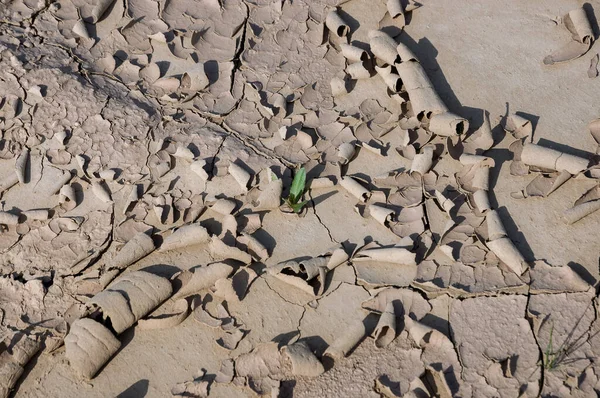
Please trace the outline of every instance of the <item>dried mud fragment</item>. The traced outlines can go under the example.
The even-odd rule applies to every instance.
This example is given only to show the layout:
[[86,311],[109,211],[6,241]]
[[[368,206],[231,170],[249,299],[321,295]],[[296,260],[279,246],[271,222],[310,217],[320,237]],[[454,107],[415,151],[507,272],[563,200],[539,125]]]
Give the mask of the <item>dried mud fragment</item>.
[[171,390],[171,394],[174,396],[188,397],[195,398],[207,398],[209,395],[209,387],[210,383],[208,380],[204,380],[205,374],[204,368],[196,374],[193,380],[180,383],[176,384]]
[[313,353],[305,342],[301,341],[285,346],[281,348],[282,366],[292,368],[290,373],[296,376],[316,377],[325,372],[325,370],[322,364]]
[[386,288],[379,291],[376,296],[365,301],[361,305],[363,309],[381,313],[385,311],[390,303],[394,305],[394,312],[397,317],[410,316],[413,320],[418,320],[424,317],[431,310],[431,306],[427,300],[420,294],[410,289]]
[[213,235],[208,245],[208,249],[211,256],[215,259],[224,260],[229,259],[238,261],[245,264],[249,264],[253,261],[252,256],[248,253],[239,249],[239,248],[228,245],[219,238]]
[[510,133],[517,139],[526,139],[531,142],[533,135],[533,126],[530,120],[523,117],[514,113],[509,115],[505,118],[503,127],[505,131]]
[[570,32],[573,40],[553,53],[544,58],[543,62],[547,65],[552,65],[556,63],[569,61],[580,57],[586,53],[592,46],[595,37],[585,9],[582,7],[571,11],[564,16],[562,20],[565,26]]
[[375,343],[376,348],[384,348],[388,346],[396,337],[396,320],[395,307],[393,302],[388,302],[388,303],[385,309],[381,314],[377,324],[374,331]]
[[235,361],[236,376],[245,377],[253,379],[260,379],[266,377],[276,377],[282,374],[282,358],[277,343],[269,342],[257,346],[249,353],[240,355]]
[[281,202],[281,198],[283,191],[283,180],[278,178],[274,180],[269,182],[266,186],[260,193],[257,199],[253,203],[256,210],[272,210],[280,207]]
[[185,284],[181,288],[173,297],[173,299],[181,298],[185,298],[198,293],[203,290],[212,287],[219,279],[226,278],[233,272],[233,267],[224,263],[218,262],[202,267],[195,268],[190,280]]
[[600,58],[600,54],[595,54],[590,61],[590,66],[587,73],[589,78],[592,79],[598,77],[599,73],[598,69],[598,65]]
[[483,122],[480,128],[463,140],[463,149],[465,153],[481,155],[492,147],[494,143],[494,139],[492,134],[492,130],[488,112],[484,111],[483,114]]
[[529,197],[546,197],[562,186],[566,182],[573,176],[568,172],[564,170],[559,173],[558,172],[547,174],[540,174],[533,179],[526,187],[524,191],[511,193],[511,197],[518,199]]
[[526,165],[559,172],[564,170],[575,176],[588,168],[590,161],[584,158],[568,154],[555,150],[530,143],[528,143],[523,148],[521,155],[521,161]]
[[231,359],[226,359],[221,362],[220,368],[216,375],[215,380],[216,383],[230,383],[233,379],[235,375],[234,366],[234,361]]
[[250,173],[248,173],[245,169],[234,163],[231,163],[229,166],[228,171],[234,178],[238,183],[244,192],[248,192],[248,185],[250,181],[251,177]]
[[591,214],[600,209],[600,185],[597,185],[584,194],[577,200],[572,208],[566,210],[563,215],[564,219],[568,224],[572,224]]
[[184,248],[189,246],[207,243],[211,240],[207,230],[199,224],[189,224],[179,228],[165,239],[157,251],[162,252]]
[[138,321],[138,327],[145,330],[152,329],[162,329],[174,327],[183,322],[188,316],[189,305],[187,299],[179,299],[177,300],[168,300],[145,318]]
[[553,266],[542,260],[535,262],[530,272],[531,280],[530,289],[533,294],[560,292],[584,292],[589,290],[593,287],[570,267],[566,266]]
[[[496,297],[482,297],[453,302],[450,312],[450,320],[456,345],[463,367],[463,377],[475,391],[481,388],[493,389],[495,395],[516,395],[524,393],[528,396],[537,396],[539,392],[539,382],[541,371],[539,366],[540,352],[530,326],[524,316],[528,300],[526,295],[511,295]],[[491,367],[515,356],[519,359],[513,362],[512,377],[492,378],[486,377]]]
[[[600,119],[596,119],[591,122],[590,122],[588,126],[590,133],[596,142],[600,145]],[[600,149],[600,147],[598,150],[597,148],[597,153]],[[1,193],[1,188],[0,191]]]
[[155,245],[151,236],[144,232],[141,232],[137,234],[123,246],[111,262],[111,267],[121,269],[123,269],[143,258],[155,250]]
[[350,32],[350,28],[347,23],[343,20],[336,10],[333,10],[328,13],[326,17],[325,24],[329,30],[331,32],[338,37],[343,37],[347,36]]
[[[232,331],[228,331],[221,337],[217,340],[217,344],[222,347],[228,350],[235,350],[242,339],[244,338],[245,334],[243,330],[237,328]],[[220,326],[223,327],[223,325]]]
[[433,164],[434,147],[429,145],[422,148],[421,152],[415,155],[412,161],[410,169],[410,173],[418,173],[422,176],[426,174],[431,168]]
[[117,351],[121,345],[120,341],[105,327],[101,324],[89,318],[83,318],[74,322],[69,333],[65,338],[66,356],[71,366],[82,376],[88,379],[92,379],[100,369]]
[[339,77],[335,76],[330,81],[330,86],[332,95],[334,98],[339,97],[343,95],[348,93],[348,90],[346,86],[346,82],[344,78]]
[[30,152],[28,148],[24,148],[16,159],[15,166],[15,170],[19,183],[23,184],[28,182],[29,178],[28,173],[28,169],[30,161]]
[[356,321],[347,328],[339,333],[335,340],[332,343],[326,350],[323,357],[328,357],[335,361],[343,358],[367,336],[370,332],[367,319],[364,320]]
[[3,351],[0,355],[0,398],[9,398],[11,391],[23,373],[26,365],[41,348],[41,341],[36,337],[30,337],[21,332],[18,332],[10,338],[6,338],[0,344],[0,346],[4,346]]

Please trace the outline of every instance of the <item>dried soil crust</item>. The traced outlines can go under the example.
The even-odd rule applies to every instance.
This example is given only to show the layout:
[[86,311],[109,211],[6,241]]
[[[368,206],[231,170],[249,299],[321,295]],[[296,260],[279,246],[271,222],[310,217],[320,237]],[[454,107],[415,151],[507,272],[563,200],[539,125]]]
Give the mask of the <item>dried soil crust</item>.
[[[417,396],[425,388],[443,397],[548,396],[592,396],[600,391],[596,286],[599,252],[596,234],[600,211],[569,224],[561,219],[566,208],[598,200],[594,178],[573,178],[598,146],[586,125],[599,117],[593,104],[600,82],[588,70],[597,50],[584,31],[570,32],[556,19],[581,6],[574,1],[519,2],[431,0],[393,19],[387,14],[405,2],[326,1],[262,2],[236,0],[203,2],[132,0],[126,2],[63,0],[46,4],[19,0],[0,9],[0,174],[2,231],[0,237],[0,377],[16,397],[186,396],[241,397],[258,393],[299,397],[368,397]],[[279,211],[280,198],[288,195],[293,164],[305,164],[309,178],[308,205],[299,216]],[[579,157],[562,173],[530,157],[531,142]],[[566,44],[586,55],[550,66],[543,63]],[[156,286],[135,281],[139,270],[149,273]],[[460,126],[470,129],[468,139],[452,137]],[[590,18],[600,5],[594,0],[584,8]],[[365,61],[362,50],[370,50],[378,59]],[[395,42],[375,30],[399,34]],[[516,112],[523,118],[501,120],[501,116]],[[384,63],[398,62],[397,76]],[[419,75],[419,85],[402,80]],[[85,353],[99,353],[91,362]]]

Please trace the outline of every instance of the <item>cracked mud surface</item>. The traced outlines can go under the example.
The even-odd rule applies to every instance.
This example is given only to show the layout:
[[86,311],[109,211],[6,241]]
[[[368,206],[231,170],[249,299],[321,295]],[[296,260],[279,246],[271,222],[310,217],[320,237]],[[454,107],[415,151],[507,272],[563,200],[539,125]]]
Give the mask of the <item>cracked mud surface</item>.
[[[599,117],[596,103],[600,80],[588,71],[598,46],[570,62],[547,66],[541,60],[572,39],[560,18],[581,5],[575,1],[508,2],[428,0],[392,19],[385,1],[159,1],[0,0],[0,396],[123,397],[205,396],[358,397],[428,396],[493,397],[591,397],[600,393],[598,298],[598,210],[572,223],[563,221],[564,211],[582,203],[598,203],[598,136],[587,125]],[[171,280],[174,295],[149,316],[154,304],[119,334],[117,318],[110,320],[110,308],[89,304],[139,270]],[[382,78],[387,72],[372,32],[381,29],[410,50],[418,61],[402,59],[394,67],[419,62],[446,109],[421,118],[414,92],[428,87],[421,81],[415,91],[407,80],[396,94]],[[92,318],[121,344],[86,380],[73,353],[73,326]],[[307,169],[306,207],[297,215],[282,205],[300,165]],[[345,73],[354,61],[343,56],[342,42],[367,50],[372,77],[354,80]],[[549,169],[526,157],[533,144],[560,151]],[[470,126],[462,135],[445,134],[434,117],[452,114]],[[153,295],[136,284],[143,294],[113,291],[129,311],[141,306],[135,298]],[[337,38],[328,17],[336,9],[351,33]],[[205,270],[209,282],[182,298],[177,296]],[[583,6],[596,35],[600,1]],[[344,79],[346,93],[332,93],[334,79]],[[182,318],[176,321],[176,297],[186,302]],[[180,234],[191,224],[207,233]],[[214,263],[226,273],[211,280]]]

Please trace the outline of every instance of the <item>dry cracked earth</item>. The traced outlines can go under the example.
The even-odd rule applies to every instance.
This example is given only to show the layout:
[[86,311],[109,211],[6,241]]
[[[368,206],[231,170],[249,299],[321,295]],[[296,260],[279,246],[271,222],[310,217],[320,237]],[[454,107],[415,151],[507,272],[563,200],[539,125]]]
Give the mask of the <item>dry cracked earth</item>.
[[[598,80],[598,1],[438,0],[349,0],[0,0],[0,397],[373,397],[596,397],[600,391],[598,298],[600,203]],[[306,187],[291,187],[306,172]],[[294,209],[288,199],[304,204]]]

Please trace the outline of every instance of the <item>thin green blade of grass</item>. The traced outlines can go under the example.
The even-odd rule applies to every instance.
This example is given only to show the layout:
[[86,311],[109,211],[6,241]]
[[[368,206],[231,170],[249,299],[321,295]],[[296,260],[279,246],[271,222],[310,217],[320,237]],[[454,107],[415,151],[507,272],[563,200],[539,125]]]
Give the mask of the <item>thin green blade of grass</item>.
[[304,167],[301,167],[297,172],[294,177],[290,190],[290,201],[294,204],[298,202],[301,198],[301,197],[304,192],[306,181],[306,171]]

